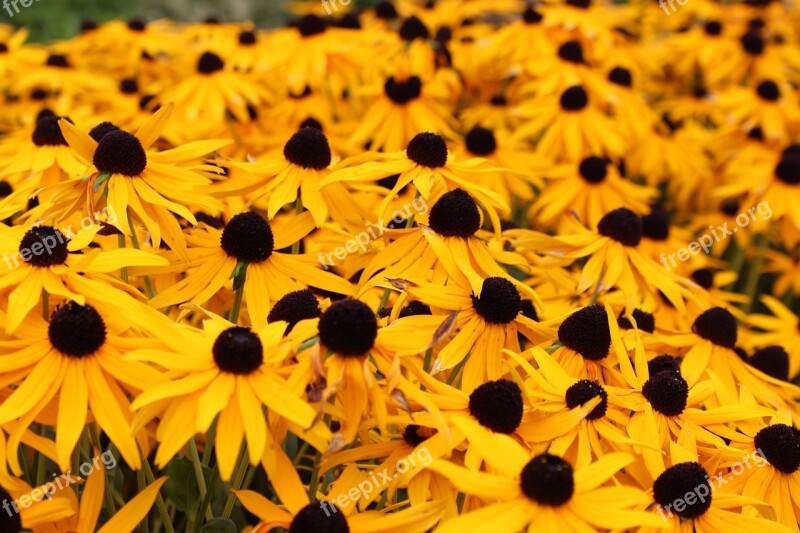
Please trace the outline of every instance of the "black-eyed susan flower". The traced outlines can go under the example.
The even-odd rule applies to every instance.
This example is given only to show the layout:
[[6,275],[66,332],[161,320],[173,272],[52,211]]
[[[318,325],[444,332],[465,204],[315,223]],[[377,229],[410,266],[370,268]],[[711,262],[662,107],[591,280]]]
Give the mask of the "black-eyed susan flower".
[[322,226],[328,215],[343,224],[360,223],[359,218],[369,215],[353,201],[347,189],[341,184],[322,185],[330,174],[332,155],[326,136],[320,129],[312,127],[302,127],[283,145],[283,153],[267,160],[241,163],[230,163],[233,167],[244,171],[235,174],[234,178],[216,188],[217,195],[245,194],[254,201],[264,198],[267,202],[267,212],[270,219],[274,218],[280,209],[299,200],[302,206],[310,212],[317,226]]
[[[148,346],[148,340],[126,337],[125,333],[131,328],[114,314],[101,314],[92,306],[70,302],[53,311],[49,323],[32,315],[18,328],[14,338],[1,342],[0,347],[5,354],[0,359],[0,368],[4,375],[15,375],[20,382],[13,394],[5,400],[0,408],[0,423],[18,419],[23,422],[19,427],[23,430],[51,401],[58,404],[56,447],[56,457],[62,470],[68,469],[72,452],[81,434],[89,412],[119,450],[128,464],[137,469],[142,465],[136,439],[131,430],[132,416],[125,390],[130,393],[141,390],[162,380],[158,373],[144,364],[125,360],[122,354],[131,348]],[[11,435],[18,442],[20,437]]]
[[124,249],[110,250],[93,250],[89,245],[101,227],[97,224],[74,235],[67,229],[59,230],[55,227],[42,225],[28,228],[24,226],[0,227],[0,246],[3,250],[6,269],[1,269],[0,288],[10,289],[4,300],[7,304],[5,326],[7,332],[13,332],[24,322],[27,315],[39,303],[43,293],[84,304],[86,298],[102,301],[109,306],[130,306],[131,317],[139,327],[154,320],[148,309],[116,286],[105,274],[131,266],[164,266],[168,262],[146,251]]
[[[506,373],[502,353],[503,347],[516,352],[520,351],[518,332],[534,343],[542,342],[553,334],[551,327],[523,315],[521,285],[516,285],[504,277],[488,277],[483,280],[479,291],[475,292],[470,285],[460,285],[455,278],[452,284],[444,287],[422,281],[395,281],[395,285],[402,287],[408,294],[424,303],[445,313],[455,313],[454,330],[459,330],[451,341],[439,351],[430,371],[434,374],[451,369],[464,360],[462,390],[470,392],[487,379],[496,380]],[[405,331],[417,331],[428,338],[434,338],[434,334],[441,324],[441,315],[409,317],[396,323],[395,328]],[[533,291],[526,288],[525,295],[535,297]]]
[[647,495],[639,489],[628,486],[604,486],[620,469],[633,462],[633,457],[626,454],[609,454],[594,463],[577,468],[561,457],[547,453],[537,455],[532,458],[519,446],[513,454],[508,452],[491,458],[491,465],[497,470],[493,473],[475,472],[443,460],[433,461],[429,468],[449,478],[460,491],[477,496],[488,502],[484,507],[444,522],[437,530],[445,532],[456,532],[468,527],[481,532],[520,530],[532,526],[548,531],[579,529],[590,531],[594,528],[636,527],[647,524],[658,528],[661,521],[655,514],[649,518],[633,507],[647,503]]
[[225,60],[216,52],[208,50],[201,52],[197,58],[193,75],[184,77],[178,84],[164,91],[156,98],[161,104],[174,103],[176,118],[181,117],[181,122],[205,129],[224,123],[227,112],[242,123],[249,119],[247,106],[259,106],[271,99],[265,88],[241,72],[226,67]]
[[154,245],[158,246],[162,238],[173,248],[181,251],[185,250],[185,241],[175,214],[195,224],[197,219],[185,204],[214,213],[219,206],[203,189],[212,182],[204,175],[191,169],[191,163],[199,160],[207,154],[229,143],[223,140],[206,140],[159,152],[149,149],[157,141],[171,114],[173,105],[165,105],[134,134],[119,130],[109,131],[98,140],[65,121],[60,121],[63,134],[74,151],[95,169],[88,181],[82,176],[64,184],[54,193],[53,207],[44,206],[46,215],[62,218],[72,213],[85,202],[91,207],[103,204],[112,207],[118,218],[112,224],[127,236],[132,234],[130,216],[138,220],[150,231]]
[[316,531],[325,528],[336,533],[344,532],[365,533],[380,531],[395,533],[421,533],[428,530],[439,522],[444,510],[444,503],[432,501],[410,506],[391,513],[372,511],[358,512],[356,505],[358,498],[349,497],[349,491],[360,483],[371,482],[367,473],[360,473],[354,465],[345,468],[334,484],[324,493],[308,494],[288,457],[278,448],[274,466],[269,468],[271,476],[275,475],[274,488],[284,506],[279,506],[259,493],[249,490],[236,491],[236,495],[246,509],[255,514],[262,522],[254,531],[260,533],[266,533],[276,526],[283,527],[290,531]]
[[590,154],[617,157],[624,155],[628,143],[621,125],[603,112],[597,98],[591,96],[583,84],[574,84],[558,93],[520,104],[513,112],[525,121],[515,130],[515,136],[522,139],[536,139],[536,151],[557,161],[564,159],[576,160]]
[[580,281],[577,288],[578,292],[584,292],[592,288],[604,292],[615,286],[625,294],[626,308],[632,310],[655,295],[656,291],[661,291],[672,304],[680,310],[685,309],[684,299],[694,299],[691,290],[699,288],[695,283],[666,269],[649,257],[643,255],[638,249],[642,236],[642,218],[629,209],[622,207],[605,214],[598,223],[596,230],[589,230],[573,219],[571,224],[574,229],[568,234],[552,237],[522,230],[516,230],[508,232],[518,248],[544,250],[567,258],[590,257],[583,266]]
[[547,184],[532,206],[533,214],[539,222],[547,226],[552,226],[556,222],[563,219],[563,213],[568,209],[574,211],[578,218],[590,227],[595,227],[606,214],[621,207],[625,207],[643,216],[658,192],[654,188],[644,187],[623,178],[618,169],[611,161],[597,156],[588,156],[578,161],[554,166],[543,173],[546,178]]
[[373,257],[363,268],[360,283],[368,287],[380,284],[387,278],[424,279],[429,270],[433,270],[434,279],[456,278],[461,286],[470,286],[474,292],[479,292],[485,277],[502,277],[516,284],[535,300],[535,294],[508,274],[499,264],[524,264],[524,259],[511,252],[500,250],[498,246],[489,246],[478,234],[481,224],[481,211],[474,200],[464,189],[455,189],[442,195],[433,205],[427,217],[427,226],[421,223],[414,227],[403,230],[392,230],[387,233],[396,238]]
[[698,382],[709,369],[721,385],[716,391],[723,405],[730,402],[738,396],[737,391],[740,385],[744,385],[758,400],[776,408],[782,408],[797,412],[795,399],[800,395],[800,388],[785,381],[772,377],[749,365],[734,351],[738,335],[738,325],[733,315],[724,308],[715,307],[705,311],[695,319],[692,329],[693,333],[664,337],[660,340],[672,346],[688,348],[681,363],[681,374],[690,386]]
[[197,433],[205,433],[213,421],[217,419],[215,448],[222,478],[229,479],[233,472],[240,448],[246,442],[251,464],[257,464],[272,436],[268,428],[262,406],[286,419],[297,431],[310,429],[315,420],[315,413],[273,368],[288,356],[288,348],[282,341],[285,322],[274,322],[259,329],[237,326],[217,316],[211,316],[204,322],[202,331],[182,331],[168,349],[145,349],[130,351],[126,358],[130,360],[155,362],[169,371],[171,379],[152,381],[134,401],[133,408],[141,412],[138,424],[146,422],[154,416],[160,416],[158,438],[160,442],[156,457],[156,464],[164,465]]
[[438,79],[424,80],[415,75],[399,76],[388,76],[383,83],[361,89],[361,93],[371,98],[372,102],[365,115],[366,119],[361,122],[350,137],[350,145],[355,149],[364,146],[390,153],[403,150],[415,135],[424,132],[437,132],[451,139],[456,137],[452,118],[442,100],[446,100],[451,94],[446,83]]
[[[770,419],[770,424],[756,423],[749,427],[742,426],[743,433],[730,435],[736,439],[731,445],[742,451],[743,457],[736,460],[729,460],[729,466],[736,475],[728,484],[720,487],[722,491],[764,501],[774,509],[778,522],[789,528],[795,528],[800,521],[798,514],[797,495],[800,488],[800,432],[792,424],[789,414],[780,412]],[[746,511],[747,516],[753,516],[757,513],[751,508]],[[745,463],[741,459],[748,459]]]
[[235,290],[242,290],[251,324],[259,327],[266,323],[271,303],[289,292],[310,286],[345,295],[353,294],[353,286],[345,280],[315,267],[316,258],[276,251],[290,246],[314,229],[314,220],[308,212],[293,218],[292,223],[275,228],[261,215],[253,211],[236,214],[222,229],[205,226],[191,231],[187,236],[189,261],[179,268],[187,272],[186,277],[157,295],[149,303],[157,308],[188,303],[201,306],[224,287],[232,285]]
[[743,507],[762,504],[760,500],[714,489],[711,479],[711,475],[699,461],[697,443],[689,431],[684,431],[681,436],[680,443],[670,447],[669,461],[659,457],[657,461],[647,465],[654,479],[652,484],[653,516],[659,518],[660,524],[639,528],[648,533],[663,531],[666,525],[669,531],[682,532],[688,527],[700,530],[713,531],[731,527],[754,531],[785,532],[790,530],[785,527],[761,517],[748,515],[737,511]]
[[412,183],[426,202],[454,189],[462,188],[471,194],[486,210],[496,230],[500,227],[498,212],[508,213],[510,209],[505,200],[495,192],[475,183],[471,178],[474,174],[497,172],[499,169],[485,167],[483,158],[474,158],[463,161],[455,161],[449,152],[444,137],[434,133],[426,132],[415,135],[408,144],[405,150],[392,154],[372,152],[343,161],[338,168],[322,181],[322,187],[342,181],[358,183],[373,182],[389,176],[398,175],[397,181],[391,191],[381,202],[377,209],[378,221],[382,223],[385,219],[386,211],[391,200],[404,187]]

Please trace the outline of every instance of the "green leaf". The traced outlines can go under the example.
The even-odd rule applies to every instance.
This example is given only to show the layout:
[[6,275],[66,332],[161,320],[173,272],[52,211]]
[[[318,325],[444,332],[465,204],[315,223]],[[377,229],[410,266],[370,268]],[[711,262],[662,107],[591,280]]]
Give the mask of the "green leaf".
[[[178,510],[188,515],[193,517],[196,513],[201,501],[197,482],[192,461],[186,458],[179,457],[170,461],[165,470],[168,479],[164,486],[165,494]],[[211,476],[211,470],[207,467],[203,467],[203,473],[207,486]]]
[[236,524],[231,520],[227,518],[214,518],[206,523],[201,529],[201,533],[239,533]]
[[246,271],[249,263],[244,261],[239,260],[231,275],[229,279],[233,279],[233,290],[238,290],[244,285],[246,278]]
[[110,178],[112,174],[108,172],[104,172],[97,175],[93,185],[93,190],[96,194],[100,188],[103,183]]

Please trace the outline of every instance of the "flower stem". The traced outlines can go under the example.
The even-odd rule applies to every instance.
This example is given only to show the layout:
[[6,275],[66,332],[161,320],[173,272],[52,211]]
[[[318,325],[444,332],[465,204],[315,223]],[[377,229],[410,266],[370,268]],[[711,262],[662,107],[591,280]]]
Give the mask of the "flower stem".
[[42,316],[45,321],[49,321],[49,295],[47,291],[43,289],[42,292]]
[[233,307],[230,313],[229,321],[235,324],[238,322],[243,294],[244,287],[242,284],[235,292]]
[[[160,492],[159,492],[156,499],[156,505],[163,525],[167,533],[175,533],[170,517],[163,499]],[[144,472],[144,475],[148,485],[156,481],[149,463],[146,457],[142,457],[142,468]]]
[[219,478],[217,465],[215,465],[212,471],[206,494],[198,508],[194,521],[194,527],[193,531],[196,533],[200,530],[203,522],[203,515],[209,516],[210,510],[210,506],[211,502],[218,478]]
[[761,268],[764,261],[765,252],[767,247],[767,239],[761,234],[755,235],[756,247],[756,255],[749,269],[744,293],[748,296],[749,300],[745,307],[745,312],[749,313],[752,309],[755,303],[756,297],[756,293],[761,273]]
[[[207,489],[203,472],[202,466],[194,437],[189,440],[188,446],[189,454],[192,461],[201,499],[205,499],[207,491]],[[211,520],[213,516],[210,508],[206,508],[205,516],[207,520]]]
[[[304,209],[302,204],[302,200],[299,192],[295,204],[295,213],[299,215],[303,212]],[[300,253],[300,246],[302,242],[302,238],[292,244],[291,249],[291,254],[296,255]]]
[[452,370],[450,374],[447,379],[446,383],[449,385],[453,384],[456,378],[460,373],[468,358],[469,358],[469,354],[467,354]]
[[233,510],[236,501],[236,497],[233,491],[235,490],[239,490],[242,486],[249,462],[247,446],[244,442],[240,455],[232,480],[231,488],[223,510],[222,517],[225,518],[229,518]]
[[[126,247],[126,240],[124,234],[120,233],[118,236],[118,246],[121,250]],[[122,280],[127,284],[129,280],[128,275],[128,271],[127,267],[122,267],[120,271]]]
[[[129,226],[131,230],[131,240],[133,245],[135,249],[139,250],[141,249],[137,234],[135,229],[130,211],[127,212],[128,222]],[[149,299],[152,299],[155,295],[151,280],[148,274],[143,276],[147,294]],[[127,278],[125,280],[127,283]],[[123,240],[124,242],[124,235]]]

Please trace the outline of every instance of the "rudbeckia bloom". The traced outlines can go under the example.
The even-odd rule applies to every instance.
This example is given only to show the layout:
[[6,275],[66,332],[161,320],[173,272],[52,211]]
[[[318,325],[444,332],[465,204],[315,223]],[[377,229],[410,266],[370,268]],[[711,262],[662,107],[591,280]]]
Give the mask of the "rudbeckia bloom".
[[626,308],[631,311],[642,303],[654,297],[658,289],[678,310],[685,311],[684,299],[696,298],[690,291],[700,289],[695,283],[666,269],[639,251],[638,246],[642,238],[642,218],[629,209],[622,207],[607,213],[600,220],[595,231],[587,229],[576,221],[571,221],[572,231],[568,234],[551,237],[526,230],[514,230],[506,232],[518,250],[542,250],[568,258],[589,258],[583,267],[577,290],[580,294],[596,286],[601,292],[617,287],[625,294]]
[[252,203],[264,197],[268,199],[268,215],[272,220],[281,208],[298,200],[298,191],[300,203],[311,213],[317,226],[322,226],[328,215],[343,224],[360,222],[359,215],[369,217],[369,213],[355,203],[346,188],[341,184],[321,185],[329,174],[332,157],[327,138],[321,130],[313,127],[302,127],[284,144],[282,156],[260,161],[240,163],[230,162],[231,166],[242,171],[235,174],[234,178],[215,188],[216,194],[221,196],[246,194]]
[[434,133],[418,133],[408,144],[405,150],[392,154],[372,152],[343,161],[336,170],[322,181],[321,186],[342,181],[359,183],[372,182],[389,176],[398,175],[398,179],[391,192],[381,202],[377,209],[378,221],[383,222],[388,205],[401,189],[412,183],[426,201],[435,198],[452,189],[461,188],[473,195],[486,209],[495,229],[499,230],[500,226],[498,211],[505,213],[509,212],[509,207],[504,199],[493,191],[476,184],[471,178],[476,173],[495,172],[499,169],[485,168],[483,159],[475,158],[464,161],[454,161],[449,152],[444,138]]
[[292,223],[274,228],[258,213],[250,211],[235,216],[221,229],[205,226],[194,229],[187,236],[189,262],[178,267],[187,273],[186,277],[157,295],[149,303],[157,308],[189,302],[195,305],[202,305],[233,279],[236,285],[243,279],[243,290],[251,325],[264,326],[272,302],[288,292],[310,286],[346,295],[352,294],[354,288],[347,281],[331,273],[325,272],[312,265],[312,258],[277,252],[301,239],[314,229],[314,222],[309,212],[292,218]]
[[[745,433],[725,435],[737,439],[730,444],[753,460],[753,464],[746,463],[746,468],[742,467],[741,460],[736,460],[738,475],[720,490],[766,502],[771,505],[777,514],[778,522],[789,528],[796,528],[800,520],[800,431],[792,426],[791,417],[786,413],[779,413],[771,419],[769,424],[759,423],[749,426],[742,424],[740,429]],[[753,511],[747,510],[746,515],[754,515]]]
[[66,121],[60,121],[64,136],[79,156],[96,168],[88,182],[82,177],[64,184],[55,195],[56,205],[49,214],[64,218],[86,201],[89,206],[96,205],[95,197],[104,198],[105,203],[117,213],[117,220],[112,224],[128,237],[134,229],[129,224],[129,213],[141,221],[150,233],[154,246],[158,247],[162,237],[174,249],[185,250],[185,239],[175,214],[196,225],[196,220],[188,205],[210,212],[216,211],[219,205],[202,190],[210,184],[210,180],[187,165],[231,142],[218,140],[199,141],[161,152],[147,151],[159,137],[169,119],[173,105],[162,106],[134,135],[118,129],[110,131],[97,140]]
[[[689,119],[683,120],[665,114],[660,121],[654,124],[646,142],[636,143],[626,161],[629,174],[644,176],[648,185],[655,186],[666,182],[670,193],[675,195],[675,199],[682,204],[693,201],[693,196],[699,193],[704,197],[702,184],[712,178],[710,158],[704,148],[710,137],[707,131]],[[681,179],[671,179],[678,175]]]
[[58,125],[60,118],[48,110],[38,114],[36,123],[29,139],[19,138],[8,141],[3,145],[5,159],[0,165],[0,177],[12,181],[15,191],[2,201],[2,209],[10,215],[24,208],[29,198],[42,188],[58,184],[67,176],[77,175],[87,170],[87,164],[80,159],[68,145]]
[[624,26],[627,21],[633,18],[636,11],[636,6],[614,7],[602,0],[549,0],[541,5],[541,11],[544,17],[544,22],[547,27],[556,27],[571,32],[577,33],[587,41],[596,41],[600,45],[608,45],[612,40],[612,32],[619,26]]
[[[9,513],[9,517],[0,517],[0,525],[4,533],[18,533],[24,529],[39,533],[116,533],[120,531],[133,531],[146,516],[153,506],[161,488],[168,479],[165,477],[159,478],[142,490],[98,528],[98,521],[104,496],[107,490],[104,472],[96,472],[87,479],[79,502],[74,488],[65,488],[65,492],[58,492],[54,495],[47,492],[52,482],[39,487],[32,488],[24,482],[19,480],[7,491],[0,487],[0,497],[4,497],[3,502],[12,502],[27,499],[32,505],[19,508],[19,515]],[[49,493],[44,499],[36,500],[43,491]]]
[[428,216],[427,225],[417,225],[409,229],[388,231],[389,235],[396,238],[370,260],[363,268],[360,283],[362,292],[367,288],[380,284],[387,278],[425,279],[429,271],[433,269],[433,279],[443,281],[449,278],[458,278],[461,286],[471,286],[473,291],[479,292],[485,278],[495,276],[505,278],[520,286],[521,290],[527,290],[501,267],[501,263],[523,265],[525,259],[511,252],[498,250],[498,246],[488,245],[479,235],[482,214],[475,202],[464,189],[455,189],[442,195],[431,208]]
[[669,64],[677,77],[683,78],[692,76],[695,72],[699,72],[709,87],[717,87],[730,77],[735,71],[741,60],[740,46],[733,34],[732,25],[720,20],[696,21],[688,31],[675,33],[665,44],[661,52],[664,58],[660,62]]
[[[774,218],[778,220],[785,219],[796,228],[800,228],[800,213],[793,208],[800,192],[800,160],[798,145],[790,145],[779,153],[773,152],[739,166],[735,163],[730,166],[727,172],[727,183],[717,187],[714,195],[723,199],[744,196],[738,206],[750,206],[749,216],[753,219],[754,224],[750,231],[763,231],[768,223],[763,221]],[[756,209],[760,217],[755,216]]]
[[307,85],[314,89],[326,88],[337,98],[341,95],[344,88],[355,81],[358,72],[368,60],[359,44],[365,36],[349,34],[348,30],[331,27],[327,19],[314,14],[308,14],[297,20],[293,27],[284,29],[269,37],[270,65],[266,73],[274,82],[279,80],[286,84],[293,93],[300,94]]
[[602,111],[596,97],[591,96],[582,84],[573,85],[554,95],[538,98],[528,103],[520,104],[512,113],[526,120],[515,130],[515,137],[523,139],[537,139],[536,151],[558,161],[564,159],[577,160],[588,153],[617,157],[622,156],[627,148],[628,143],[621,125]]
[[[697,444],[689,431],[684,431],[681,436],[680,443],[670,446],[670,459],[667,463],[660,455],[656,462],[647,463],[647,467],[654,479],[652,487],[652,498],[655,504],[653,517],[658,517],[660,524],[648,524],[649,527],[641,527],[639,531],[649,533],[663,531],[665,524],[669,531],[680,533],[687,531],[720,531],[734,528],[741,531],[786,533],[790,530],[767,519],[736,512],[740,508],[751,505],[764,505],[761,500],[713,489],[710,474],[699,461]],[[697,496],[692,499],[687,494]]]
[[146,349],[129,352],[126,359],[137,361],[150,361],[170,371],[170,381],[152,381],[135,400],[132,407],[142,412],[137,419],[138,425],[160,416],[157,437],[160,442],[155,461],[162,468],[197,433],[205,433],[217,418],[215,448],[221,476],[226,480],[231,478],[242,443],[246,441],[251,464],[258,464],[271,437],[262,406],[286,419],[298,433],[311,428],[315,421],[315,413],[273,368],[287,357],[289,349],[282,341],[286,323],[279,321],[256,330],[235,325],[217,316],[212,316],[204,322],[202,331],[183,329],[167,349]]
[[532,153],[522,143],[514,140],[509,132],[504,130],[495,130],[477,125],[471,128],[465,136],[463,145],[454,150],[455,159],[483,158],[487,160],[487,166],[491,165],[501,169],[508,169],[515,172],[498,171],[477,175],[473,178],[478,184],[496,192],[510,204],[515,197],[525,202],[534,198],[534,187],[540,191],[543,187],[542,176],[548,166],[546,159]]
[[534,202],[532,210],[540,223],[550,226],[563,216],[564,211],[569,209],[575,212],[579,219],[594,229],[606,214],[620,207],[626,207],[640,215],[644,215],[657,193],[656,189],[638,185],[621,177],[616,165],[603,158],[595,156],[588,156],[576,163],[572,162],[555,166],[543,173],[548,183]]
[[362,418],[372,411],[380,428],[385,428],[387,423],[386,401],[398,395],[423,406],[433,417],[440,429],[446,427],[436,405],[402,375],[401,366],[404,356],[412,356],[425,352],[432,338],[419,331],[410,336],[408,330],[400,326],[401,320],[380,329],[374,311],[363,302],[353,299],[345,299],[332,304],[317,321],[319,342],[296,355],[299,361],[305,360],[309,371],[308,382],[315,398],[323,400],[322,410],[329,397],[334,396],[341,405],[340,434],[345,444],[351,442],[359,430]]
[[779,84],[772,80],[758,80],[754,88],[732,88],[718,96],[718,105],[725,110],[728,120],[748,130],[757,126],[762,131],[765,139],[769,141],[784,143],[792,139],[800,126],[800,104],[796,101],[795,94],[791,87],[785,83]]
[[244,507],[262,521],[253,531],[257,533],[267,533],[277,527],[282,527],[291,532],[322,531],[333,533],[422,533],[429,530],[439,522],[444,510],[443,502],[425,502],[389,513],[374,511],[358,512],[355,500],[347,495],[349,490],[368,479],[367,474],[359,471],[354,465],[347,466],[325,493],[315,493],[309,498],[308,490],[303,486],[295,466],[279,447],[275,452],[275,461],[270,465],[265,464],[274,489],[283,505],[278,505],[257,492],[250,490],[234,491],[237,497]]
[[371,97],[372,102],[363,114],[364,118],[350,137],[350,144],[354,149],[367,145],[374,150],[381,150],[389,153],[401,150],[420,132],[435,132],[443,134],[448,138],[456,138],[449,111],[442,102],[451,96],[448,86],[439,79],[424,80],[416,75],[401,77],[389,76],[382,87],[377,85],[359,90],[359,95]]
[[800,371],[800,317],[774,297],[765,294],[761,296],[761,302],[772,312],[773,316],[761,314],[749,314],[746,320],[748,324],[759,330],[753,332],[750,338],[752,345],[763,346],[773,344],[778,344],[784,347],[789,357],[789,376],[794,378]]
[[[0,342],[0,348],[5,354],[0,359],[0,369],[6,375],[18,376],[20,384],[0,406],[0,423],[20,419],[22,429],[36,418],[51,401],[58,402],[56,429],[56,454],[61,470],[68,471],[72,452],[81,435],[89,412],[117,448],[128,464],[137,470],[141,464],[137,442],[131,430],[132,416],[125,389],[131,394],[163,380],[157,372],[144,364],[123,359],[123,353],[133,347],[149,345],[147,339],[125,338],[124,333],[131,328],[113,315],[102,315],[92,306],[70,302],[53,311],[49,324],[33,315],[17,330],[14,338]],[[21,436],[12,434],[11,440],[18,442]]]
[[4,252],[4,262],[8,269],[0,269],[0,288],[7,289],[13,287],[7,297],[7,316],[4,324],[7,332],[14,332],[24,321],[29,312],[38,304],[43,292],[83,304],[87,298],[99,300],[112,305],[130,307],[131,315],[139,325],[153,321],[152,315],[139,309],[141,305],[120,289],[105,275],[130,266],[165,266],[167,262],[155,255],[144,251],[124,249],[99,251],[88,247],[101,226],[83,230],[76,235],[69,235],[70,231],[64,230],[68,235],[53,226],[34,226],[26,230],[22,225],[9,228],[0,226],[0,247]]
[[788,409],[799,417],[796,399],[800,397],[800,387],[770,376],[748,364],[732,349],[736,346],[738,329],[736,320],[730,312],[720,307],[715,307],[707,310],[696,318],[693,325],[693,333],[668,337],[662,336],[661,341],[668,345],[678,347],[690,347],[683,357],[681,365],[681,373],[691,387],[698,382],[708,368],[722,386],[716,392],[723,406],[737,396],[737,391],[742,384],[761,402],[774,408]]
[[259,106],[269,100],[268,92],[244,73],[226,67],[223,58],[213,51],[205,51],[198,57],[194,74],[183,78],[178,84],[164,91],[156,98],[163,104],[170,102],[175,104],[175,117],[181,119],[181,123],[204,129],[213,127],[223,123],[226,119],[226,112],[241,122],[245,122],[249,119],[248,106]]
[[[553,357],[537,346],[520,355],[508,353],[527,374],[525,393],[534,402],[532,410],[523,417],[517,432],[524,441],[539,451],[546,451],[567,458],[578,464],[586,464],[606,454],[608,448],[618,451],[636,442],[629,439],[623,429],[630,421],[625,404],[619,402],[613,389],[609,389],[598,382],[587,379],[580,379],[569,376]],[[538,369],[527,362],[530,357],[534,360]]]
[[644,525],[659,527],[662,523],[659,517],[632,508],[638,505],[644,507],[649,499],[641,489],[628,486],[604,486],[617,472],[633,462],[634,458],[628,454],[612,453],[593,463],[576,468],[560,456],[544,453],[530,458],[520,445],[505,447],[503,454],[485,458],[494,469],[493,473],[475,472],[442,460],[433,461],[428,468],[448,478],[459,491],[476,496],[490,503],[478,510],[464,513],[458,517],[444,522],[437,530],[443,533],[455,533],[466,529],[483,533],[502,531],[518,531],[533,527],[545,531],[589,531],[598,529],[631,528]]
[[553,357],[568,375],[577,378],[595,380],[604,383],[608,380],[619,383],[621,378],[613,363],[613,356],[609,361],[612,345],[615,352],[619,347],[619,330],[616,319],[609,305],[593,304],[574,311],[562,321],[558,329],[558,345],[552,353]]
[[[421,281],[394,280],[394,285],[401,287],[411,296],[432,307],[448,313],[456,313],[454,326],[451,330],[458,330],[457,334],[439,351],[431,369],[432,375],[452,368],[465,359],[461,389],[469,393],[487,379],[498,379],[507,372],[503,364],[502,351],[504,347],[512,351],[520,352],[518,332],[535,344],[551,337],[552,329],[524,315],[520,291],[524,286],[515,284],[503,277],[488,277],[483,280],[479,291],[475,293],[470,285],[460,285],[455,277],[450,285],[444,286]],[[427,316],[412,316],[397,322],[395,327],[410,332],[415,331],[431,339],[442,323],[442,315]],[[525,296],[536,297],[531,289],[525,288]]]

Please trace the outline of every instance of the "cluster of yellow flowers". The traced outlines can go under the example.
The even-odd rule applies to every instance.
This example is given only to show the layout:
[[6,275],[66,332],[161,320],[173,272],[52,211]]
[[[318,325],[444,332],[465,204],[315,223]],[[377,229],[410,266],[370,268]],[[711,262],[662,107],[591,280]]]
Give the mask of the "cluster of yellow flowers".
[[600,0],[478,0],[384,1],[366,10],[331,0],[292,3],[295,19],[283,29],[261,30],[248,23],[145,21],[85,23],[78,37],[44,46],[26,43],[26,30],[0,26],[0,324],[0,532],[238,531],[307,533],[587,531],[797,532],[800,519],[800,317],[800,143],[800,12],[769,0],[607,3]]

